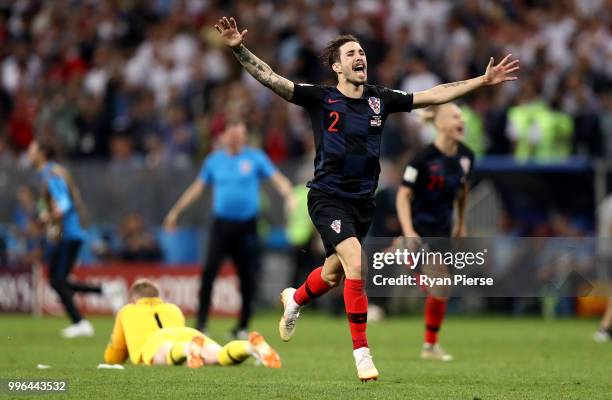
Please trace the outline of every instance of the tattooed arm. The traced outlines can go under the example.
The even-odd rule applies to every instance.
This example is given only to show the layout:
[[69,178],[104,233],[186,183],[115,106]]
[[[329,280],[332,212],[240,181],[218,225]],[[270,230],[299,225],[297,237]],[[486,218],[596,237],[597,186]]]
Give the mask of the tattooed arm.
[[231,48],[234,55],[245,69],[252,76],[265,86],[269,88],[286,100],[291,100],[293,95],[294,84],[289,80],[275,73],[268,64],[262,61],[246,48],[243,44],[244,39],[248,31],[245,30],[240,33],[237,28],[236,21],[232,18],[222,17],[215,26],[225,44]]
[[264,85],[286,100],[291,100],[293,94],[294,86],[293,82],[275,73],[268,64],[258,58],[243,45],[242,44],[237,47],[232,48],[232,52],[248,73]]
[[509,61],[511,54],[509,54],[497,65],[493,66],[493,58],[491,58],[486,70],[485,74],[476,78],[439,85],[427,90],[414,93],[413,102],[413,108],[420,108],[432,105],[447,103],[470,92],[483,86],[494,85],[511,80],[516,80],[517,76],[510,76],[511,73],[519,69],[518,60]]

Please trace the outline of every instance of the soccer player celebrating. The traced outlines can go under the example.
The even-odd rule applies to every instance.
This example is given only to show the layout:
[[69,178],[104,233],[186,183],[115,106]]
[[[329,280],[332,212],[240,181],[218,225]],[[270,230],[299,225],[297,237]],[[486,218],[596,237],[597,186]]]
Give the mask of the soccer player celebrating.
[[260,82],[286,100],[303,107],[309,112],[316,143],[315,178],[306,185],[310,188],[308,203],[309,213],[323,240],[326,250],[326,259],[323,266],[314,270],[299,289],[287,288],[281,294],[284,312],[279,325],[280,337],[287,342],[293,335],[301,307],[340,283],[345,278],[344,295],[358,377],[363,381],[377,379],[379,374],[373,362],[366,335],[367,312],[368,302],[362,278],[361,241],[368,231],[374,209],[373,197],[378,183],[381,135],[387,115],[397,112],[408,112],[415,108],[448,102],[480,87],[517,79],[509,75],[518,68],[518,60],[510,61],[510,55],[494,67],[492,58],[484,75],[473,79],[437,86],[428,90],[412,94],[367,84],[368,63],[365,53],[357,39],[350,35],[340,36],[328,43],[321,57],[337,76],[337,86],[327,86],[295,83],[275,73],[271,67],[251,53],[243,43],[248,30],[240,32],[234,19],[223,17],[215,26],[224,41],[247,72]]
[[32,142],[28,150],[28,160],[35,169],[42,184],[44,205],[39,214],[39,221],[46,226],[47,234],[47,250],[49,269],[49,280],[51,287],[55,290],[67,313],[72,322],[70,326],[60,331],[63,338],[89,337],[94,335],[94,329],[90,322],[83,318],[75,304],[73,298],[75,292],[95,293],[106,295],[112,307],[116,312],[123,304],[120,286],[110,284],[94,286],[68,280],[71,271],[77,259],[78,253],[83,241],[84,233],[81,224],[80,215],[84,207],[79,191],[70,174],[66,169],[53,161],[57,153],[55,143],[48,139],[40,139]]
[[[468,181],[473,165],[474,153],[462,143],[464,136],[464,124],[459,107],[452,102],[427,109],[423,114],[424,121],[433,123],[437,132],[434,141],[417,155],[405,168],[402,184],[397,193],[396,206],[404,237],[415,238],[424,237],[431,238],[466,237],[465,211],[468,188]],[[438,344],[438,333],[446,311],[448,292],[448,288],[436,287],[430,291],[425,303],[425,339],[421,354],[421,358],[448,361],[453,359],[451,355],[445,352]],[[457,208],[457,219],[453,223],[453,210]],[[430,274],[434,271],[423,271]]]
[[133,283],[130,292],[132,303],[121,308],[116,317],[110,341],[104,352],[104,362],[110,364],[121,364],[129,357],[133,364],[154,365],[185,365],[190,368],[197,368],[207,365],[233,365],[241,363],[251,356],[255,358],[265,366],[271,368],[281,368],[281,361],[276,351],[268,345],[261,334],[252,331],[248,336],[248,340],[234,340],[222,347],[213,340],[192,328],[185,327],[185,318],[180,309],[174,304],[164,302],[159,296],[159,289],[152,281],[141,279]]
[[259,189],[261,181],[270,181],[274,187],[284,198],[287,209],[293,209],[295,201],[290,181],[276,169],[265,153],[246,145],[247,135],[245,123],[239,119],[228,122],[223,135],[225,147],[212,153],[204,162],[199,177],[190,185],[165,218],[164,225],[167,230],[174,230],[181,213],[201,195],[207,186],[213,186],[213,213],[215,218],[210,234],[207,259],[202,277],[199,308],[197,316],[196,329],[205,332],[214,281],[225,255],[230,255],[235,263],[240,280],[242,303],[241,314],[237,325],[232,331],[232,337],[246,339],[248,326],[252,313],[252,305],[255,293],[255,274],[258,268],[259,244],[256,228],[256,222],[259,211]]

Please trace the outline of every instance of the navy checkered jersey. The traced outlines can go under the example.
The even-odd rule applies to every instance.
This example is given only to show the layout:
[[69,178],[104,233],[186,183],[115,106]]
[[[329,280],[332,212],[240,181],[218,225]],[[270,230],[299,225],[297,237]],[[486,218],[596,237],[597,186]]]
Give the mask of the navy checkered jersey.
[[428,236],[449,236],[452,228],[454,202],[464,183],[469,183],[474,160],[474,154],[464,143],[459,143],[458,151],[452,156],[445,155],[433,144],[428,145],[409,162],[404,171],[402,184],[413,189],[414,193],[411,207],[414,230],[421,235],[424,233]]
[[293,97],[290,101],[305,108],[309,113],[315,137],[316,150],[314,179],[307,184],[308,187],[320,190],[337,196],[351,198],[372,198],[377,187],[380,170],[379,164],[381,137],[386,118],[390,113],[411,111],[413,104],[413,95],[405,92],[372,85],[365,85],[362,97],[357,99],[346,97],[334,86],[303,84],[295,83]]

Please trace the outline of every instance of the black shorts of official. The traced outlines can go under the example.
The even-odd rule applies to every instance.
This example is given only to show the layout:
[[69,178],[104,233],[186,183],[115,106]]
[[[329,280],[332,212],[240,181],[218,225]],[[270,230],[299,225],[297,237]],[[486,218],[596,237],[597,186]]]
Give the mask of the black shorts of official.
[[326,258],[336,253],[335,246],[344,240],[355,236],[361,243],[367,234],[371,224],[375,208],[375,203],[373,198],[361,199],[354,199],[335,196],[319,190],[311,188],[308,194],[308,208],[309,214],[313,223],[320,234],[326,251]]

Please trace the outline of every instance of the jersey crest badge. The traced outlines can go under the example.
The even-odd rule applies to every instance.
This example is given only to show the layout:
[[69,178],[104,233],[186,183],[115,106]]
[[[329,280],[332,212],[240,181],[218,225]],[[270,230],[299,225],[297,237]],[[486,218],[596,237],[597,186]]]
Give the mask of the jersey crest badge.
[[335,220],[331,223],[330,227],[338,234],[341,232],[341,220]]
[[251,172],[252,168],[252,166],[250,162],[246,160],[245,160],[240,163],[240,172],[244,175],[245,175]]
[[376,97],[369,97],[368,99],[368,103],[370,107],[376,114],[380,114],[380,107],[381,105],[380,98]]
[[460,158],[460,164],[463,170],[464,174],[465,175],[467,175],[469,173],[471,165],[471,162],[469,158],[464,156]]

